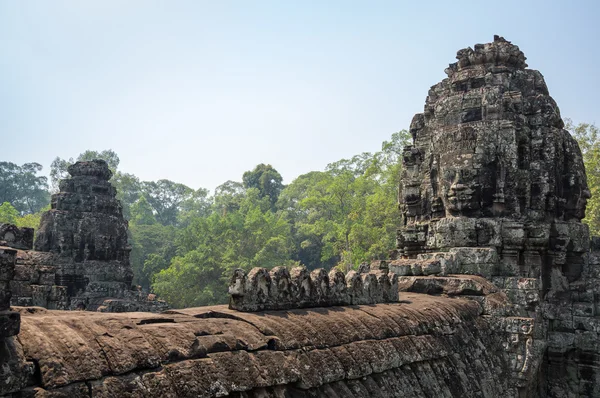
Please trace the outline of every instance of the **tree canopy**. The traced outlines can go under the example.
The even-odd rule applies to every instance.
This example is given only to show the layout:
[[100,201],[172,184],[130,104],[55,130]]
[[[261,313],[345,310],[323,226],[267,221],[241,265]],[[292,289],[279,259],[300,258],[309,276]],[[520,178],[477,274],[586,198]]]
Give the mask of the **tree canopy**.
[[10,162],[0,162],[0,203],[9,202],[21,215],[35,213],[48,204],[50,196],[48,192],[48,188],[47,177],[37,175],[42,171],[42,166],[38,163],[26,163],[20,166]]

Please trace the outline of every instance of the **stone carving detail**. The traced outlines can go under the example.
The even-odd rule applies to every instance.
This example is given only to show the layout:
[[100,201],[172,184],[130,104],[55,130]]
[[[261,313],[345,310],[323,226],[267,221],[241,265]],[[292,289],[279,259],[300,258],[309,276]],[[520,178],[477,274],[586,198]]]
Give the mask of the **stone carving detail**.
[[328,273],[322,269],[317,269],[310,272],[304,267],[296,267],[289,271],[284,267],[276,267],[269,271],[265,268],[254,268],[247,273],[241,269],[235,270],[230,280],[229,293],[231,297],[230,302],[230,308],[240,311],[284,310],[298,308],[385,303],[398,301],[398,279],[396,275],[383,269],[359,273],[352,270],[345,275],[335,268]]
[[33,246],[34,230],[31,228],[19,228],[14,225],[10,224],[0,224],[0,246],[8,247],[25,250],[30,250]]

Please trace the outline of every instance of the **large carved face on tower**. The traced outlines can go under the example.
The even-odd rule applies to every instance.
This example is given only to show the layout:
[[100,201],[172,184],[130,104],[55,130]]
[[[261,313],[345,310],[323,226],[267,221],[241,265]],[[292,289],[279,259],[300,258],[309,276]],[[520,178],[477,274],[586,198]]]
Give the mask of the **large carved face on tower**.
[[431,176],[434,197],[439,197],[443,203],[446,217],[455,217],[460,216],[473,217],[491,215],[494,197],[500,195],[497,191],[497,172],[496,155],[493,151],[484,147],[478,137],[482,133],[475,127],[462,127],[451,131],[434,131],[436,150]]
[[[549,242],[551,224],[568,223],[572,229],[585,215],[586,202],[590,196],[581,154],[577,143],[564,128],[558,107],[550,96],[542,74],[526,68],[525,57],[518,47],[497,36],[493,42],[458,51],[457,61],[446,69],[448,77],[429,89],[423,113],[415,115],[409,128],[414,143],[404,151],[400,201],[402,205],[403,225],[399,232],[398,247],[402,256],[410,257],[424,252],[453,247],[478,246],[503,247],[503,254],[524,249],[525,245],[542,249],[553,246]],[[537,275],[533,271],[510,263],[515,275]],[[528,266],[539,271],[541,262],[530,261]],[[566,228],[551,227],[560,233]],[[581,241],[585,241],[585,233],[581,233]]]
[[563,179],[560,193],[564,202],[564,216],[565,220],[580,220],[584,218],[587,202],[591,195],[588,185],[581,151],[576,141],[566,130],[562,130],[562,146],[564,150],[563,154],[564,158],[563,162],[565,170],[563,170]]
[[475,215],[480,209],[480,186],[477,180],[477,170],[473,168],[473,154],[461,153],[450,153],[439,156],[439,175],[438,179],[439,189],[439,193],[445,208],[447,216]]

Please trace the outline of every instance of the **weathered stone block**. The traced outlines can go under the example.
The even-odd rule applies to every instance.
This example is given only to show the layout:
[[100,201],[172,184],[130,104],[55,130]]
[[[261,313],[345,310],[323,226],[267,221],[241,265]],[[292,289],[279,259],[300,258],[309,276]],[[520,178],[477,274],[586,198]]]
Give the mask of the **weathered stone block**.
[[9,287],[12,292],[14,296],[30,296],[32,295],[32,291],[31,284],[29,281],[19,281],[13,280],[12,282],[11,280]]
[[6,310],[10,308],[11,299],[12,295],[11,291],[9,288],[9,283],[0,281],[0,311],[2,311]]
[[0,281],[11,281],[14,277],[15,259],[17,251],[12,249],[4,248],[0,248]]
[[34,270],[33,266],[21,264],[17,264],[16,266],[15,264],[15,271],[14,280],[19,281],[31,281],[33,277]]
[[31,297],[13,297],[11,300],[12,305],[24,307],[29,307],[34,305],[33,302],[33,298]]
[[13,336],[17,335],[20,330],[20,315],[18,312],[8,311],[0,311],[0,340]]
[[548,346],[552,348],[563,348],[568,349],[573,346],[575,340],[575,336],[574,332],[560,332],[552,331],[548,333]]
[[54,285],[56,281],[55,268],[53,267],[43,267],[38,270],[39,274],[38,273],[39,277],[36,282],[42,285]]
[[590,331],[575,330],[575,345],[579,348],[577,349],[593,352],[598,352],[598,337],[599,339],[598,333]]
[[[254,311],[347,305],[374,304],[382,302],[396,302],[398,298],[398,277],[393,273],[386,270],[376,270],[361,274],[351,270],[346,276],[341,271],[334,269],[327,273],[320,268],[309,273],[304,267],[295,267],[290,273],[283,267],[276,267],[268,273],[265,268],[255,268],[247,274],[241,269],[236,270],[232,276],[229,287],[230,301],[230,309],[249,312]],[[111,306],[103,305],[103,309]]]
[[575,302],[577,303],[573,303],[573,316],[586,317],[593,317],[595,314],[594,305],[593,303]]
[[34,306],[47,307],[47,304],[50,293],[51,287],[46,285],[31,285],[32,291],[32,298]]

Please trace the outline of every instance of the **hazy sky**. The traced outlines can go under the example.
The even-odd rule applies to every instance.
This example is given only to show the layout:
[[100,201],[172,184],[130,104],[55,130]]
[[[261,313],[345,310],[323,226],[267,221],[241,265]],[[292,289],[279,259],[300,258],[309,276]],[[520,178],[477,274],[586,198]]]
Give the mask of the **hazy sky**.
[[34,161],[41,163],[46,173],[54,157],[71,158],[88,149],[114,149],[121,159],[120,169],[146,180],[166,178],[195,187],[214,188],[227,180],[241,180],[242,173],[260,163],[272,164],[282,175],[285,183],[310,170],[323,170],[328,163],[366,151],[376,151],[393,132],[407,128],[414,113],[422,111],[428,88],[445,77],[444,68],[455,59],[456,50],[492,40],[496,33],[518,45],[528,58],[529,67],[541,70],[563,116],[577,121],[599,122],[600,98],[600,6],[598,1],[470,1],[270,1],[194,1],[58,0],[20,1],[0,0],[0,160],[22,163]]

